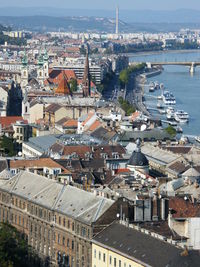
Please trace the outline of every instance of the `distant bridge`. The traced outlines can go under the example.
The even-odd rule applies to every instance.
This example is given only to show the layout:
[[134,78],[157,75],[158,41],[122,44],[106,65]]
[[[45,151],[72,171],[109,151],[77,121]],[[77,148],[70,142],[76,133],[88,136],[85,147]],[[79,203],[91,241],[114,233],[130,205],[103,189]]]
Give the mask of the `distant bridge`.
[[147,66],[150,68],[157,66],[172,65],[185,66],[189,66],[190,68],[190,72],[193,73],[195,72],[195,67],[200,66],[200,62],[180,62],[176,61],[178,62],[172,61],[174,62],[147,62]]

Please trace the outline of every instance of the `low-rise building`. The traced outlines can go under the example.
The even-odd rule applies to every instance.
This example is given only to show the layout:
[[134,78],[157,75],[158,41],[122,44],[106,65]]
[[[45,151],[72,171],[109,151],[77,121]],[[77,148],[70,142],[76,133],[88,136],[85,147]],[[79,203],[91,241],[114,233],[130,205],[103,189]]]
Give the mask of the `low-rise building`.
[[150,231],[142,232],[138,229],[138,230],[122,225],[118,223],[114,223],[98,234],[93,238],[92,245],[92,267],[108,267],[112,266],[117,267],[148,267],[152,266],[154,267],[169,266],[180,267],[185,265],[195,267],[199,266],[199,260],[200,258],[198,253],[193,251],[184,250],[183,248],[177,247],[169,243],[155,237],[155,235],[151,236]]

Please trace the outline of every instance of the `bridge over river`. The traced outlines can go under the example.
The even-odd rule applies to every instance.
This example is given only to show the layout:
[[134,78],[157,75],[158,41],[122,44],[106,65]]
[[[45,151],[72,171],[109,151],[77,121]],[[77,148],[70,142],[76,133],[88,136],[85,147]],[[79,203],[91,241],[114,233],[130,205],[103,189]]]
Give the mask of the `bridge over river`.
[[158,66],[172,65],[181,66],[188,66],[191,73],[194,73],[195,71],[195,67],[200,66],[200,62],[182,62],[174,61],[172,62],[147,62],[147,66],[150,68]]
[[[167,62],[169,61],[164,61],[162,62],[146,62],[148,68],[163,66],[167,65],[184,66],[188,66],[191,73],[194,73],[195,72],[195,68],[198,66],[200,66],[200,62],[192,62],[186,61],[182,62],[178,61],[173,61]],[[138,64],[142,62],[132,62],[134,63],[130,63],[133,64]]]

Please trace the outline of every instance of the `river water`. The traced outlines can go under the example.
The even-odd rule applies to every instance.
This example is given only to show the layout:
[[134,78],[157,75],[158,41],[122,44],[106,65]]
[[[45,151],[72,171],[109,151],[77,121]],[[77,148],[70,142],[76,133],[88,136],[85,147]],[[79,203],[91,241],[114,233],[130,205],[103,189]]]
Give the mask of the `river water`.
[[[148,79],[148,82],[153,81],[157,81],[164,84],[166,90],[168,90],[172,92],[176,98],[177,103],[175,109],[181,109],[189,113],[190,118],[189,123],[181,126],[185,134],[192,135],[200,135],[200,67],[196,67],[196,72],[192,75],[189,71],[189,67],[183,66],[164,66],[164,71],[158,76]],[[197,61],[200,62],[200,51],[196,51],[174,52],[168,52],[149,54],[138,54],[130,56],[130,61],[141,62],[161,62],[166,61],[193,62]],[[160,90],[153,93],[148,93],[147,88],[146,90],[145,97],[146,105],[150,107],[156,107],[157,101],[156,96],[161,94]],[[155,113],[155,117],[160,115]]]

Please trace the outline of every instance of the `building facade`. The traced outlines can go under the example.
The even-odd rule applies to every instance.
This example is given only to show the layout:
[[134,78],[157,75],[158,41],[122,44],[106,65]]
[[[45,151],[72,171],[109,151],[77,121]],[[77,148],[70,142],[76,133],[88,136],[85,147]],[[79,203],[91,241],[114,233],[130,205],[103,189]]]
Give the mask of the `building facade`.
[[53,266],[87,267],[91,266],[92,254],[91,238],[104,227],[115,220],[118,209],[118,204],[114,201],[95,196],[95,195],[71,186],[63,185],[45,177],[24,171],[19,173],[8,181],[1,185],[0,190],[0,221],[9,223],[25,234],[28,240],[28,244],[38,253],[42,260],[42,265],[47,264]]

